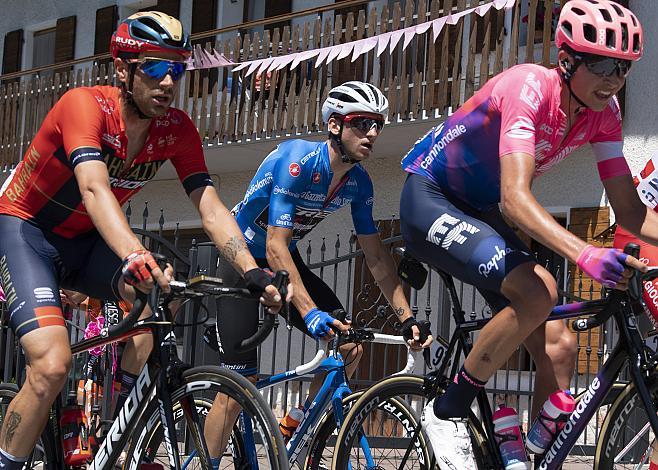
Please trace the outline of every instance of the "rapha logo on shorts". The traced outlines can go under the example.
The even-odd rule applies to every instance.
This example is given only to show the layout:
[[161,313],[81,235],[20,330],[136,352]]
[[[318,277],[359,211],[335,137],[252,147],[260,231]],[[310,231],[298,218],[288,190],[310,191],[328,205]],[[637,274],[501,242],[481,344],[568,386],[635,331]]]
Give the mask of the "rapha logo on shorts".
[[438,218],[435,221],[430,228],[427,235],[427,241],[440,246],[447,250],[454,243],[462,244],[469,238],[463,233],[474,234],[480,231],[478,228],[468,223],[444,213]]

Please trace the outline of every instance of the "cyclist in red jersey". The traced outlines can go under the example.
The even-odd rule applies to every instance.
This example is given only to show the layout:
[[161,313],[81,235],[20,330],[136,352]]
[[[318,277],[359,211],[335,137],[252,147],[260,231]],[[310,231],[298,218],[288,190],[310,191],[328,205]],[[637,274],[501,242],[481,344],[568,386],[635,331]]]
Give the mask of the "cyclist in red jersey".
[[552,391],[569,388],[577,351],[574,338],[562,321],[544,323],[557,299],[557,285],[552,275],[542,267],[502,217],[502,213],[529,236],[578,265],[582,271],[608,287],[626,289],[632,268],[646,270],[646,265],[618,250],[593,247],[560,226],[531,193],[533,179],[583,145],[590,142],[596,157],[600,178],[620,224],[648,242],[658,243],[658,216],[644,206],[634,190],[631,175],[623,155],[621,117],[615,97],[624,84],[633,62],[641,58],[643,33],[639,21],[631,11],[609,0],[571,0],[563,6],[556,31],[558,66],[554,71],[536,64],[524,64],[509,69],[488,82],[441,126],[421,138],[402,163],[409,174],[401,195],[401,230],[411,254],[477,287],[497,313],[481,331],[455,380],[423,413],[422,423],[433,445],[441,468],[475,468],[464,422],[471,404],[488,380],[522,342],[531,353],[537,366],[533,405],[534,414]]
[[[101,299],[134,301],[136,288],[147,293],[156,283],[166,292],[173,271],[169,265],[164,273],[131,230],[120,206],[149,180],[166,160],[171,160],[186,191],[200,215],[203,227],[225,258],[233,264],[252,291],[262,293],[261,300],[275,314],[281,303],[280,295],[270,283],[271,277],[257,266],[234,219],[219,199],[206,167],[199,135],[187,114],[170,106],[192,48],[179,20],[158,12],[137,13],[122,22],[113,36],[110,47],[120,87],[102,86],[77,88],[65,93],[50,111],[24,157],[9,180],[4,183],[0,197],[0,276],[7,299],[10,325],[24,349],[28,364],[26,381],[6,413],[0,433],[0,467],[9,470],[21,468],[46,423],[51,403],[64,385],[71,363],[69,340],[62,313],[59,286]],[[150,350],[151,335],[140,335],[125,347],[123,373],[138,373]]]

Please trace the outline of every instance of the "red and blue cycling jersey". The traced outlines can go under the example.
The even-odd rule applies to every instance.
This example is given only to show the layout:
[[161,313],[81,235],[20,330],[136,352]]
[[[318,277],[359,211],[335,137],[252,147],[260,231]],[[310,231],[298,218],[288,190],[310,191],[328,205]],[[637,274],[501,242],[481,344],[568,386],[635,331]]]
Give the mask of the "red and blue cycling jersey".
[[599,113],[588,108],[582,110],[566,135],[568,117],[560,108],[561,79],[557,70],[533,64],[521,64],[494,77],[442,124],[432,129],[420,139],[402,160],[403,169],[407,172],[422,175],[437,184],[445,191],[477,209],[486,209],[500,202],[500,159],[510,154],[520,152],[535,156],[535,176],[539,176],[579,147],[587,143],[592,144],[601,180],[630,173],[622,151],[621,115],[616,98],[611,99],[609,106]]
[[355,232],[363,235],[377,233],[372,215],[373,197],[373,185],[365,169],[359,163],[346,173],[332,193],[328,193],[333,176],[326,142],[320,143],[301,140],[290,140],[280,144],[264,159],[251,182],[243,199],[232,210],[254,257],[265,258],[267,226],[290,228],[294,232],[288,249],[293,250],[298,242],[328,215],[346,205],[350,205]]

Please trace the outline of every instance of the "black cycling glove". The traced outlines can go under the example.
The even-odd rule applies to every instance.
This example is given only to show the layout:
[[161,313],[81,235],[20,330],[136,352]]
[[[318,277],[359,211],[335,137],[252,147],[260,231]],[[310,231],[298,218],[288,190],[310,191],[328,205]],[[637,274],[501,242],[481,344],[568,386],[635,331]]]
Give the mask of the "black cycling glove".
[[413,332],[412,327],[417,326],[420,331],[420,327],[416,319],[412,316],[403,321],[401,325],[400,330],[405,340],[414,340]]
[[245,281],[247,289],[251,292],[255,294],[262,294],[265,290],[268,285],[272,284],[272,275],[266,271],[260,268],[254,268],[244,273],[243,277]]

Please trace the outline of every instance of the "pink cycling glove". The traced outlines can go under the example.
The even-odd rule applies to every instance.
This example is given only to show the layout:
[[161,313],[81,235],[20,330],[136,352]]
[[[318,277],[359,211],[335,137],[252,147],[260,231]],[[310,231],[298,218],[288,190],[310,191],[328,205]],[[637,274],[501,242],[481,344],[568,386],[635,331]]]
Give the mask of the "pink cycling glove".
[[624,264],[628,256],[619,249],[611,248],[599,248],[591,245],[587,245],[580,254],[577,260],[577,264],[580,269],[595,280],[606,287],[613,288],[621,280],[625,265]]

